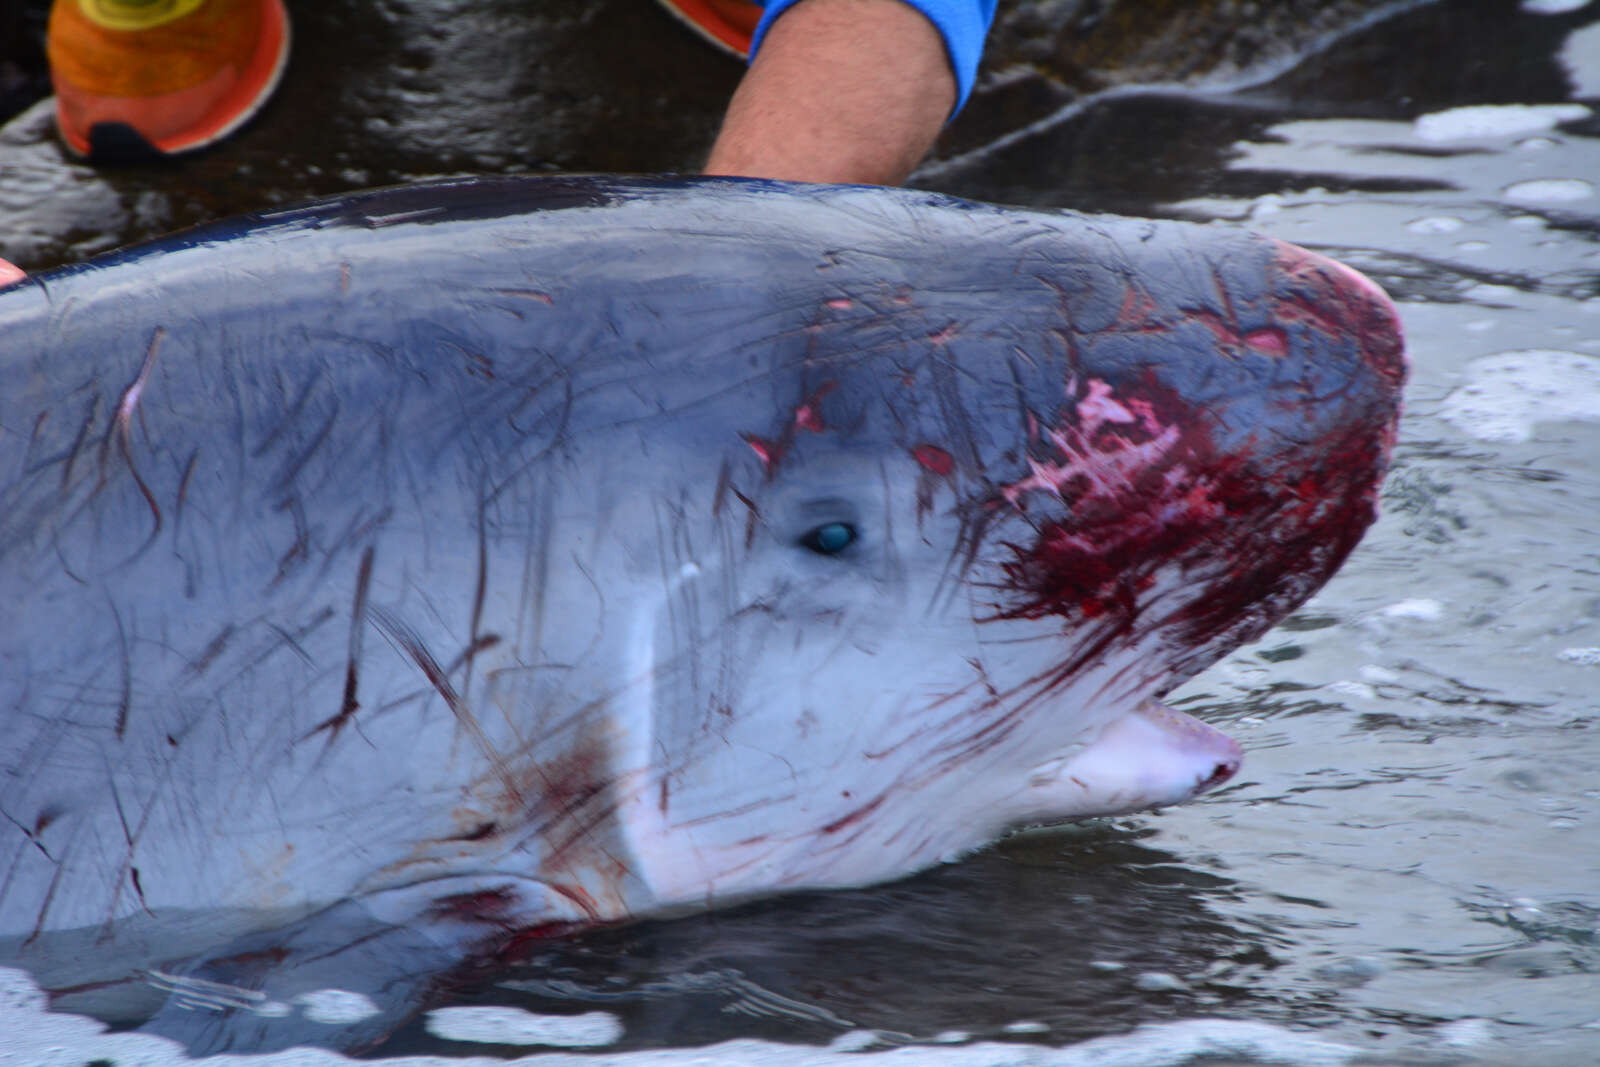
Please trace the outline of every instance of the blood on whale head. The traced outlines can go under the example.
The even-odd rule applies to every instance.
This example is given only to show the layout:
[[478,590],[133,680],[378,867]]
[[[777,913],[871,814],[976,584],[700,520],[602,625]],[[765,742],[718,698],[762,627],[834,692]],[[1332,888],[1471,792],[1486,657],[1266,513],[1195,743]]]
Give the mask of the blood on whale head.
[[[1002,377],[970,389],[946,436],[910,436],[900,417],[864,410],[854,364],[834,359],[761,429],[744,429],[749,477],[722,468],[716,500],[739,514],[713,542],[743,545],[736,564],[685,558],[658,610],[713,621],[668,641],[649,610],[635,670],[653,677],[631,763],[642,768],[618,802],[634,872],[664,902],[730,899],[779,887],[849,885],[890,876],[978,846],[1011,824],[1176,804],[1231,778],[1241,758],[1234,741],[1155,699],[1283,617],[1332,575],[1374,517],[1403,369],[1392,304],[1369,281],[1317,255],[1278,245],[1272,283],[1257,305],[1288,311],[1227,337],[1093,376],[1094,355],[1079,351],[1051,364],[1061,376],[1029,391]],[[1138,321],[1108,326],[1111,339],[1199,325],[1206,336],[1247,314],[1220,280],[1212,316],[1148,299],[1137,305]],[[920,376],[955,373],[968,353],[943,329]],[[819,555],[808,530],[849,529],[848,546]],[[1345,362],[1376,373],[1316,365],[1324,347],[1339,343]],[[891,396],[939,388],[908,373],[897,377]],[[1187,392],[1188,379],[1218,381]],[[1233,364],[1231,382],[1212,362]]]

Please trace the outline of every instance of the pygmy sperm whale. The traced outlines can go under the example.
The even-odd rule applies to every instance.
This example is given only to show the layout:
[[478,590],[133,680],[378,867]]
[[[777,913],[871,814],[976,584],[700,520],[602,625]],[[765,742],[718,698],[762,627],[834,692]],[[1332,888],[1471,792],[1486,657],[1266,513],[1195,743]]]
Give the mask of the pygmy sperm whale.
[[[1395,434],[1405,367],[1395,309],[1375,284],[1329,258],[1231,228],[998,208],[919,191],[722,179],[553,177],[458,180],[350,195],[205,227],[10,284],[0,299],[0,964],[27,969],[60,1007],[147,1024],[199,1051],[378,1041],[457,968],[580,928],[804,888],[864,886],[960,856],[1019,825],[1178,804],[1231,777],[1240,747],[1160,698],[1303,603],[1339,567],[1372,521]],[[340,1028],[306,1019],[297,998],[326,987],[366,993],[374,1014]]]

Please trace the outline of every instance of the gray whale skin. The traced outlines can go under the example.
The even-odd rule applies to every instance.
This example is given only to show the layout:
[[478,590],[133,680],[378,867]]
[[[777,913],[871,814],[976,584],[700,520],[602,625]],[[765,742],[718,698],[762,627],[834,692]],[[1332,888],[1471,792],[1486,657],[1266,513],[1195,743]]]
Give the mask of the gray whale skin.
[[[352,195],[191,231],[14,284],[0,299],[0,935],[0,964],[27,969],[60,1007],[146,1024],[198,1051],[376,1043],[455,973],[574,929],[807,887],[863,886],[956,857],[1016,825],[1177,804],[1229,778],[1241,756],[1230,738],[1157,702],[1162,695],[1283,617],[1332,575],[1371,521],[1394,436],[1405,363],[1393,305],[1364,277],[1306,250],[1232,229],[1007,209],[903,190],[705,179],[468,179]],[[368,994],[375,1012],[341,1027],[307,1019],[304,994],[328,987]]]

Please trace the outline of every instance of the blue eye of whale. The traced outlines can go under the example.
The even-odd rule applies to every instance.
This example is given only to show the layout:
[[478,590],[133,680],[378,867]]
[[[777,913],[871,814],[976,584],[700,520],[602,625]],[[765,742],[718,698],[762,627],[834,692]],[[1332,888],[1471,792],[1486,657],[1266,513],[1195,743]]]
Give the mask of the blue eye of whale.
[[812,551],[821,555],[836,555],[849,546],[856,539],[856,531],[852,525],[840,522],[833,522],[816,527],[801,537],[800,544]]

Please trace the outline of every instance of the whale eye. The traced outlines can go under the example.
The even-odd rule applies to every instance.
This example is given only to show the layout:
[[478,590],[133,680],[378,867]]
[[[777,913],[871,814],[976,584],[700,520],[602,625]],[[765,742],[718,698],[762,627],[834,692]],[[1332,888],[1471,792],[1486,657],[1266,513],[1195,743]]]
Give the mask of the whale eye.
[[842,522],[831,522],[814,528],[800,538],[800,544],[812,551],[821,555],[836,555],[853,543],[856,537],[856,531],[853,526]]

